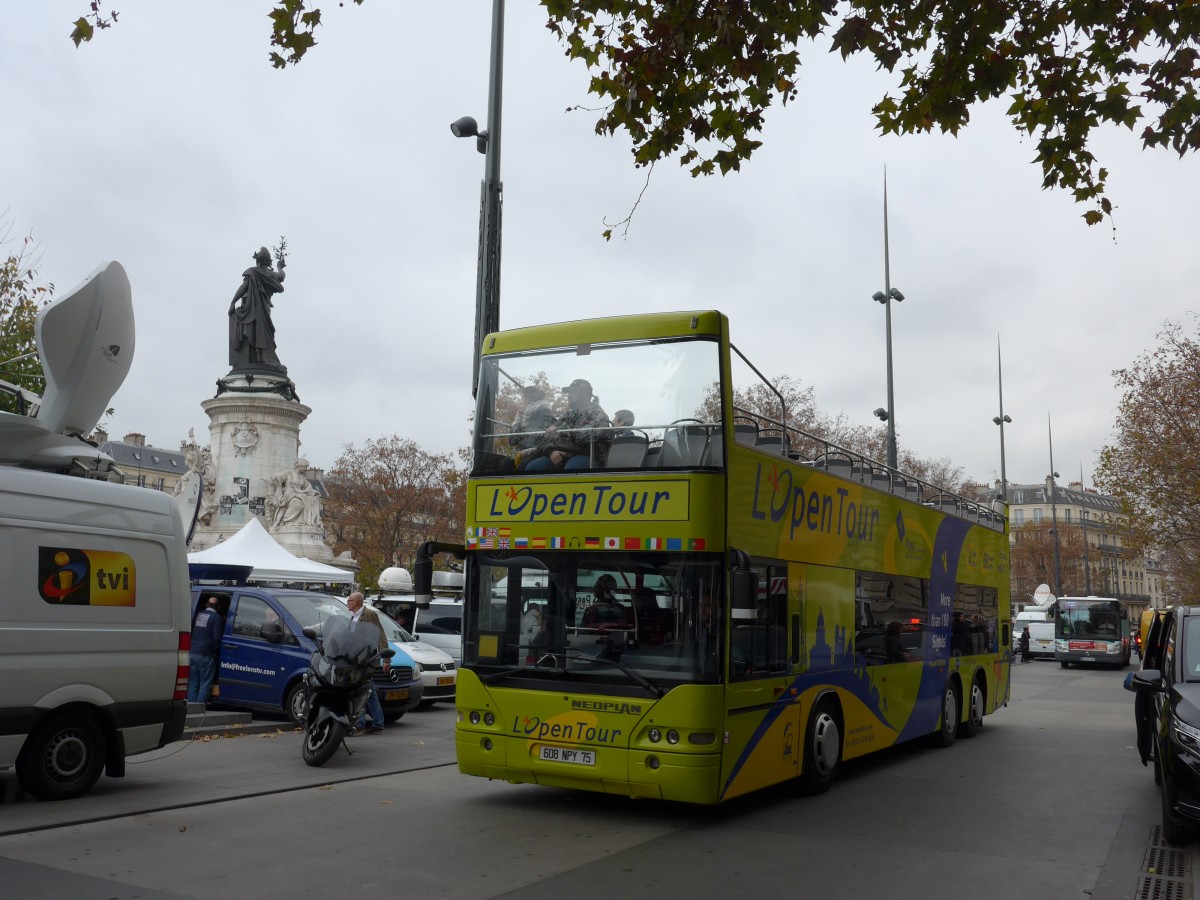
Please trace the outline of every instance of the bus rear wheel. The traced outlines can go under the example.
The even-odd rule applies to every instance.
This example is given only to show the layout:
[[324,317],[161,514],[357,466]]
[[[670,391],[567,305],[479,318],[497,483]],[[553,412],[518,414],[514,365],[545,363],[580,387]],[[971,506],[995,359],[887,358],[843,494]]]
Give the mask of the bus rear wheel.
[[975,736],[983,726],[986,704],[984,689],[979,679],[977,677],[972,684],[968,704],[967,719],[959,724],[957,730],[957,737],[970,738]]
[[944,748],[950,747],[954,742],[957,736],[960,716],[960,708],[958,691],[954,683],[949,681],[945,688],[941,707],[942,711],[938,730],[931,734],[931,742],[935,747]]
[[803,767],[798,784],[802,793],[812,795],[825,793],[832,784],[840,765],[842,752],[841,727],[835,705],[827,700],[819,704],[809,720],[805,735]]

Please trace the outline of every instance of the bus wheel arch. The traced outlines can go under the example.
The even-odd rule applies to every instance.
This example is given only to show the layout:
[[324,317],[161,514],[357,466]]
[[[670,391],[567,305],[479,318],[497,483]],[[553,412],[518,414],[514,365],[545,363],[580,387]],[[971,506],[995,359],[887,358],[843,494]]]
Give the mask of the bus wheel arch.
[[965,716],[958,726],[957,731],[957,736],[963,738],[970,738],[975,736],[983,726],[987,700],[986,685],[982,670],[977,670],[972,679],[966,705]]
[[932,745],[939,748],[946,748],[951,746],[957,738],[962,709],[961,696],[961,686],[957,675],[952,675],[945,683],[941,702],[938,727],[930,736]]
[[799,785],[801,792],[810,795],[820,794],[827,791],[835,779],[842,760],[843,746],[844,720],[840,704],[835,693],[829,692],[818,698],[815,702],[805,730],[804,747]]

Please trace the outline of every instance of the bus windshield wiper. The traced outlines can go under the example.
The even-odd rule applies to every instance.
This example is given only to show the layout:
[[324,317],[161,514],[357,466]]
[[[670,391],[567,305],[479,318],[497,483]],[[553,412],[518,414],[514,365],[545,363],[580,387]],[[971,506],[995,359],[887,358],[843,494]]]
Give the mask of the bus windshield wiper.
[[[496,671],[485,674],[476,674],[482,684],[490,684],[515,675],[535,673],[539,675],[553,674],[562,676],[565,670],[557,664],[557,659],[566,659],[565,654],[544,654],[535,665],[515,666],[509,666]],[[544,665],[547,659],[552,661],[553,665]]]
[[486,684],[490,684],[504,679],[524,671],[521,667],[507,667],[497,671],[489,673],[485,675],[477,675],[481,683]]
[[624,664],[620,660],[606,657],[601,657],[580,654],[567,656],[569,660],[606,664],[618,668],[632,680],[652,693],[657,697],[661,698],[664,694],[663,688],[651,681],[640,673]]

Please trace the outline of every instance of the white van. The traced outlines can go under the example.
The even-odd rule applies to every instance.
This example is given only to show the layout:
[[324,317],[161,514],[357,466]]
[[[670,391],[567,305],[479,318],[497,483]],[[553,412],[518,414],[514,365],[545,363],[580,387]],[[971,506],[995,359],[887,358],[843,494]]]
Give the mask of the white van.
[[67,799],[85,794],[101,775],[123,776],[126,756],[156,749],[181,737],[186,714],[189,585],[182,518],[173,497],[107,480],[120,477],[108,458],[76,436],[91,432],[127,371],[133,348],[133,324],[128,281],[118,263],[102,266],[74,291],[39,312],[37,338],[47,385],[34,416],[0,412],[0,564],[5,588],[0,598],[0,770],[14,767],[24,791],[40,799]]
[[[1019,642],[1022,631],[1026,627],[1030,627],[1036,624],[1049,622],[1053,623],[1054,605],[1050,604],[1042,606],[1028,606],[1018,612],[1013,621],[1013,651],[1019,650]],[[1051,626],[1051,635],[1054,630]],[[1053,651],[1051,647],[1051,656]]]
[[462,576],[458,573],[433,573],[435,592],[427,605],[417,603],[413,590],[413,581],[409,571],[399,567],[389,567],[380,574],[378,582],[380,593],[366,598],[369,603],[385,612],[421,642],[438,648],[451,656],[456,666],[461,666],[463,605],[462,600]]

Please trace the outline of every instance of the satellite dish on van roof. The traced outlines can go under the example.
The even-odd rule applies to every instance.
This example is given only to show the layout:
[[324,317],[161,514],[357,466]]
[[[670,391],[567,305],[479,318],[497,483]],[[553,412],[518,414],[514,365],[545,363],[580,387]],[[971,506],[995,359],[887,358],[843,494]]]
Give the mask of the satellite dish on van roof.
[[379,588],[383,591],[402,593],[413,593],[413,581],[410,573],[402,567],[388,567],[381,572],[378,581]]
[[114,261],[102,264],[70,292],[49,304],[39,312],[35,327],[36,341],[46,381],[45,390],[36,419],[52,433],[87,435],[93,430],[128,373],[134,352],[134,319],[129,279],[120,263]]
[[1054,596],[1052,593],[1048,584],[1043,583],[1036,588],[1033,594],[1033,600],[1038,605],[1044,605],[1054,600]]

